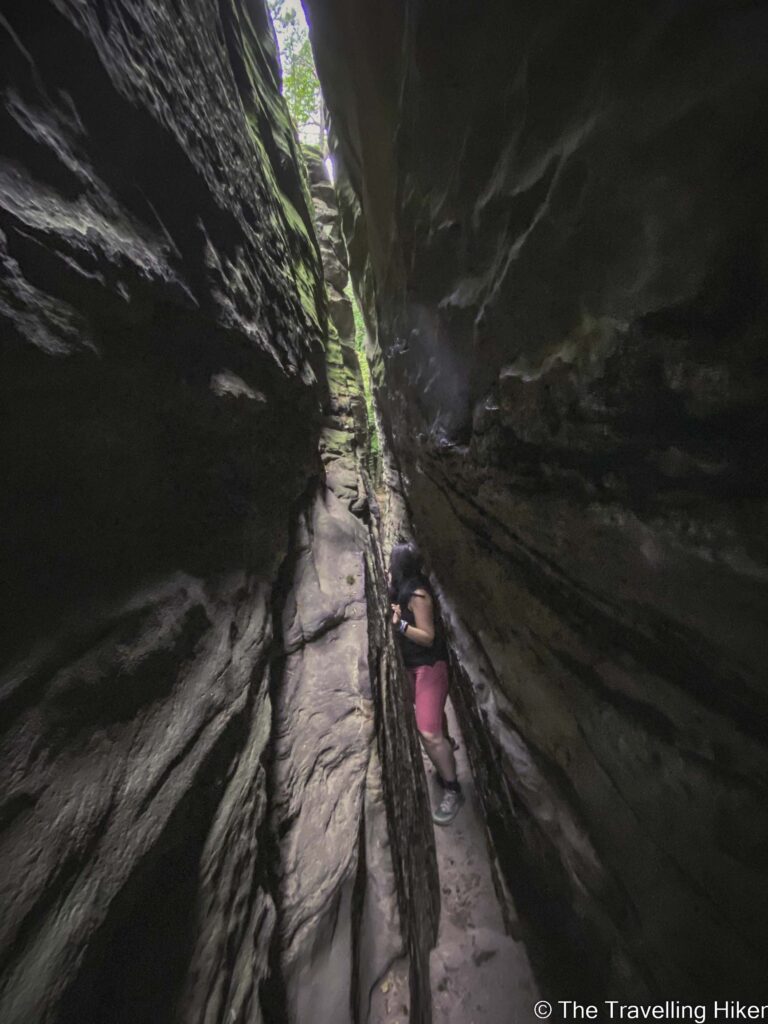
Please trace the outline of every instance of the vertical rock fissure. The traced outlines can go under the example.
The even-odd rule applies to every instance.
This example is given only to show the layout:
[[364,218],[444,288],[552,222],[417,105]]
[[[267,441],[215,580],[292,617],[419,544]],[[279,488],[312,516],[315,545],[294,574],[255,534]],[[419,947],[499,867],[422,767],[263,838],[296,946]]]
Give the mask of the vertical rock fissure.
[[374,540],[367,554],[367,580],[368,592],[371,677],[377,689],[377,734],[401,927],[410,967],[410,1020],[415,1024],[428,1024],[431,1019],[431,994],[429,976],[429,954],[436,940],[439,915],[439,884],[428,796],[421,764],[421,756],[400,659],[393,640],[389,623],[389,605],[384,580],[382,551],[374,534]]
[[[496,0],[480,5],[306,1],[318,73],[325,90],[355,290],[365,299],[377,399],[414,524],[442,593],[458,669],[458,695],[499,870],[520,902],[542,978],[553,993],[579,990],[588,998],[720,1000],[725,991],[764,997],[768,883],[759,866],[768,843],[764,676],[768,565],[765,539],[766,303],[755,282],[766,275],[766,135],[757,130],[768,93],[763,47],[768,25],[764,7],[636,6],[626,18],[612,4],[527,6]],[[560,955],[553,929],[578,956]]]
[[367,1014],[361,1018],[361,1009],[369,994],[362,991],[362,978],[365,967],[361,957],[363,916],[365,907],[367,866],[366,861],[366,824],[365,805],[361,812],[358,841],[358,865],[353,888],[351,914],[352,919],[350,953],[352,968],[352,974],[350,990],[350,1017],[352,1024],[366,1024]]
[[317,152],[305,147],[328,293],[330,321],[328,354],[331,413],[321,443],[327,485],[362,522],[358,543],[361,551],[366,631],[365,671],[369,686],[377,757],[371,757],[362,811],[357,870],[352,896],[353,974],[352,987],[355,1019],[368,1019],[372,988],[406,947],[411,973],[410,1015],[415,1024],[430,1022],[429,952],[436,935],[439,898],[432,832],[418,744],[406,694],[404,675],[389,624],[389,607],[380,535],[380,508],[370,467],[378,468],[371,451],[371,429],[360,365],[359,319],[355,314],[355,300],[348,295],[349,272],[336,191]]
[[[507,928],[527,941],[548,994],[580,998],[759,997],[768,982],[760,953],[768,920],[765,649],[766,242],[765,5],[615,4],[305,0],[328,113],[336,182],[329,181],[320,150],[301,152],[282,96],[272,28],[262,0],[31,0],[5,5],[0,22],[0,373],[2,491],[0,733],[0,1016],[5,1024],[251,1024],[367,1024],[394,963],[409,973],[411,1022],[425,1024],[450,1009],[431,989],[443,921],[461,927],[463,909],[440,895],[441,852],[460,831],[435,833],[407,680],[393,634],[384,570],[393,541],[414,534],[426,552],[450,637],[455,699]],[[479,968],[496,950],[476,946]]]
[[[519,833],[510,834],[509,822],[498,814],[502,806],[516,826],[518,812],[509,796],[509,786],[501,770],[499,749],[487,726],[479,695],[465,670],[459,650],[466,656],[466,646],[456,632],[451,606],[437,577],[432,572],[430,581],[437,599],[436,612],[442,623],[448,643],[451,679],[448,714],[455,736],[462,740],[467,754],[456,753],[460,777],[469,806],[447,829],[436,830],[436,920],[440,925],[428,942],[422,941],[426,956],[418,963],[431,987],[431,1001],[440,1019],[462,1021],[468,1012],[480,1020],[496,1021],[500,1014],[524,1015],[537,999],[538,986],[550,978],[549,967],[561,952],[568,962],[575,962],[569,943],[573,934],[558,935],[556,930],[563,927],[566,915],[544,917],[538,910],[547,910],[549,867],[556,871],[556,865],[544,864],[536,880],[541,890],[525,889],[529,879],[519,869]],[[385,441],[382,451],[387,485],[387,529],[389,545],[404,539],[419,539],[412,517],[407,490],[396,457]],[[431,801],[438,803],[443,792],[435,780],[434,767],[423,753],[416,768],[420,780],[427,778],[426,815]],[[540,932],[529,927],[531,913],[538,927],[555,929],[554,937],[544,947],[540,942]],[[587,985],[591,973],[586,968],[577,979],[577,989]],[[530,950],[543,955],[531,963]],[[418,866],[408,868],[418,875]]]

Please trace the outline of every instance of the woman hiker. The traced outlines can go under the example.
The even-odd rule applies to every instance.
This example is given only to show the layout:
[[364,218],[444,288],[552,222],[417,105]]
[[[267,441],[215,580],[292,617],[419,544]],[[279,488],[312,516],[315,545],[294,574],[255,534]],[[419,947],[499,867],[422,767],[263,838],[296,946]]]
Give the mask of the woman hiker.
[[453,742],[446,732],[444,709],[448,690],[447,651],[444,638],[436,625],[433,596],[423,571],[420,553],[413,543],[402,543],[395,546],[391,555],[389,579],[393,618],[405,664],[412,684],[417,727],[425,750],[437,770],[438,780],[444,791],[441,801],[432,816],[437,825],[447,825],[455,818],[464,800],[463,794],[457,778]]

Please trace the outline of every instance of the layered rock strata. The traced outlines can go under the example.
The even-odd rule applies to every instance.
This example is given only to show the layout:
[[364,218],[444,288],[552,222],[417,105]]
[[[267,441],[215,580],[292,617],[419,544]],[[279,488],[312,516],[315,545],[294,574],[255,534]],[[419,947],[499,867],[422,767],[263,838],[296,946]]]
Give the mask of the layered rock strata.
[[[337,215],[333,191],[319,153],[305,152],[331,316],[325,342],[329,391],[320,438],[324,475],[313,486],[298,516],[281,582],[280,657],[272,667],[273,733],[269,785],[271,794],[270,829],[277,858],[277,958],[284,1004],[273,1017],[297,1022],[366,1020],[369,989],[400,949],[396,901],[381,794],[380,766],[376,754],[374,704],[368,658],[368,618],[365,555],[369,533],[359,517],[369,512],[360,459],[366,445],[365,420],[360,417],[361,388],[352,337],[343,313],[345,250],[329,243]],[[367,880],[367,865],[378,858],[381,871],[381,896],[372,904]],[[375,947],[362,963],[357,950],[373,943]],[[342,337],[336,324],[348,328]]]
[[[335,329],[327,334],[327,300],[308,187],[283,101],[271,24],[260,1],[36,3],[0,17],[2,80],[0,183],[0,320],[3,349],[3,637],[0,850],[3,865],[0,1012],[3,1022],[327,1021],[365,1020],[371,987],[402,947],[387,822],[373,711],[380,650],[392,653],[380,574],[368,525],[369,498],[359,464],[366,429],[338,281],[326,264]],[[367,601],[375,602],[374,628],[368,626]]]
[[368,1020],[373,988],[397,956],[406,955],[410,966],[411,1020],[430,1021],[429,951],[435,941],[437,922],[437,875],[428,801],[404,674],[392,635],[384,575],[381,516],[366,468],[369,437],[347,285],[347,259],[335,194],[319,153],[306,152],[330,311],[326,348],[329,396],[320,442],[325,473],[300,516],[282,581],[281,658],[273,668],[274,735],[269,787],[273,797],[269,824],[278,855],[277,922],[279,971],[287,1020],[299,1022]]
[[184,998],[186,1020],[257,1017],[274,916],[261,843],[267,796],[261,758],[271,730],[268,680],[272,638],[271,588],[287,546],[290,511],[316,469],[322,384],[323,280],[290,123],[277,91],[278,72],[267,12],[258,4],[36,3],[3,12],[0,210],[3,430],[2,718],[2,1021],[169,1021]]
[[361,372],[355,342],[356,326],[349,290],[348,256],[342,230],[338,200],[321,152],[316,148],[304,145],[303,152],[309,176],[315,223],[324,273],[329,317],[325,356],[330,392],[329,417],[324,424],[321,439],[321,448],[328,484],[355,514],[367,518],[370,482],[366,482],[368,454],[370,443]]
[[527,919],[536,967],[551,991],[704,999],[742,992],[765,997],[768,825],[764,621],[768,606],[765,525],[766,378],[759,340],[765,331],[765,142],[759,126],[768,87],[763,56],[768,24],[760,7],[716,8],[662,3],[629,9],[617,5],[417,4],[307,0],[316,60],[333,123],[353,278],[372,319],[379,404],[414,522],[440,586],[453,639],[457,690],[500,874]]

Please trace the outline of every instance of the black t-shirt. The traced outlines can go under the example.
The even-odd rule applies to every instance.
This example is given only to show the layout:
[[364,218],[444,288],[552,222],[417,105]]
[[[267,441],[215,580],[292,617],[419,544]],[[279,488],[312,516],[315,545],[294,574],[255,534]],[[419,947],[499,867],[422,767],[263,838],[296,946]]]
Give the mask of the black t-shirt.
[[447,650],[432,592],[426,579],[422,577],[417,577],[404,582],[400,589],[398,597],[402,618],[411,625],[415,626],[415,617],[413,611],[407,607],[413,595],[416,590],[424,590],[432,596],[435,632],[434,640],[431,646],[427,647],[410,640],[407,635],[398,632],[398,637],[405,664],[408,668],[434,664],[438,661],[447,660]]

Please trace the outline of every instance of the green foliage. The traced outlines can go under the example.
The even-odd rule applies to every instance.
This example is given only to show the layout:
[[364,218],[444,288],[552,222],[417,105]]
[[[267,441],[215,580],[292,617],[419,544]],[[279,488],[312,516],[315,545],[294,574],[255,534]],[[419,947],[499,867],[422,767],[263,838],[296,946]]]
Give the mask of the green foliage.
[[300,141],[316,141],[323,145],[325,132],[323,104],[308,33],[303,18],[299,13],[296,0],[268,0],[278,40],[283,77],[283,92]]

